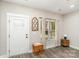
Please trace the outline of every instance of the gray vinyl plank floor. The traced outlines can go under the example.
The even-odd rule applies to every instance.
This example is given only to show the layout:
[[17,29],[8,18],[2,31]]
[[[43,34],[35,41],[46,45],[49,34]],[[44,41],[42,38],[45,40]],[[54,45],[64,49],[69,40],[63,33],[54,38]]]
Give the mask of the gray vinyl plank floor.
[[51,48],[44,50],[44,52],[38,55],[35,55],[31,53],[26,53],[14,56],[9,57],[12,58],[79,58],[79,50],[74,49],[69,47],[53,47],[55,48]]

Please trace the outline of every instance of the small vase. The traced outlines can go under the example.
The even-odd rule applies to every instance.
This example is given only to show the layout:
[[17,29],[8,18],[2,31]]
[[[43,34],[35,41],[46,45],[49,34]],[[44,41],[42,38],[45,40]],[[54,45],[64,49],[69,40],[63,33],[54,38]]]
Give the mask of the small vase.
[[68,37],[64,37],[65,41],[67,38]]

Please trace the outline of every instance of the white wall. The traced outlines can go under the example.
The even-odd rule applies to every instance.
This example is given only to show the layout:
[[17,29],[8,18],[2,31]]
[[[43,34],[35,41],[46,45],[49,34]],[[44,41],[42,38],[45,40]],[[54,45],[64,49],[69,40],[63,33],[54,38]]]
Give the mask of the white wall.
[[78,33],[79,29],[79,11],[69,14],[65,15],[64,18],[64,34],[68,34],[71,46],[72,47],[79,49],[79,31]]
[[[1,8],[0,8],[0,15],[1,15]],[[0,23],[1,23],[1,16],[0,16]],[[1,33],[1,29],[0,29],[0,33]],[[1,35],[0,35],[0,38],[1,38]],[[0,25],[0,27],[2,26]],[[1,7],[1,6],[0,6]]]
[[[0,26],[1,31],[0,44],[1,45],[0,48],[1,49],[0,53],[2,54],[6,54],[7,45],[7,41],[6,36],[7,30],[6,29],[7,25],[5,24],[7,24],[6,20],[7,22],[6,15],[7,11],[8,12],[12,13],[23,14],[31,16],[30,17],[30,23],[32,18],[33,17],[43,17],[48,18],[46,17],[51,18],[52,18],[57,20],[58,30],[57,34],[58,32],[57,36],[58,35],[57,39],[59,40],[62,36],[63,34],[63,27],[62,29],[63,25],[62,26],[63,22],[62,19],[63,19],[61,15],[57,14],[55,14],[48,12],[34,9],[23,6],[19,5],[13,4],[2,2],[0,2],[0,6],[1,10],[0,13],[1,11],[1,20],[0,18],[1,22],[0,21],[1,28]],[[39,42],[40,40],[40,33],[39,32],[41,31],[36,32],[32,32],[31,29],[31,22],[30,25],[30,32],[31,36],[30,41],[30,47],[29,51],[31,48],[31,41]]]

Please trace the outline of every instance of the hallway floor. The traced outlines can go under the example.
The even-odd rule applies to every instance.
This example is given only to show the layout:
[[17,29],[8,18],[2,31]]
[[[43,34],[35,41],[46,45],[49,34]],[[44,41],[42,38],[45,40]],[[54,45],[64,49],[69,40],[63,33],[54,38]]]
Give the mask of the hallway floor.
[[79,50],[73,49],[74,48],[64,47],[57,47],[53,48],[50,48],[45,50],[42,54],[36,55],[35,55],[31,53],[27,53],[14,56],[10,57],[11,58],[79,58]]

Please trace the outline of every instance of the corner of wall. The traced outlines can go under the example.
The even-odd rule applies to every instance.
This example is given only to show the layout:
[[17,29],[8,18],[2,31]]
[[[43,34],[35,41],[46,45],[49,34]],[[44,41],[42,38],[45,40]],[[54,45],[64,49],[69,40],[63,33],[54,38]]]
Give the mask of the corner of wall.
[[79,50],[79,47],[72,45],[70,45],[71,48]]

